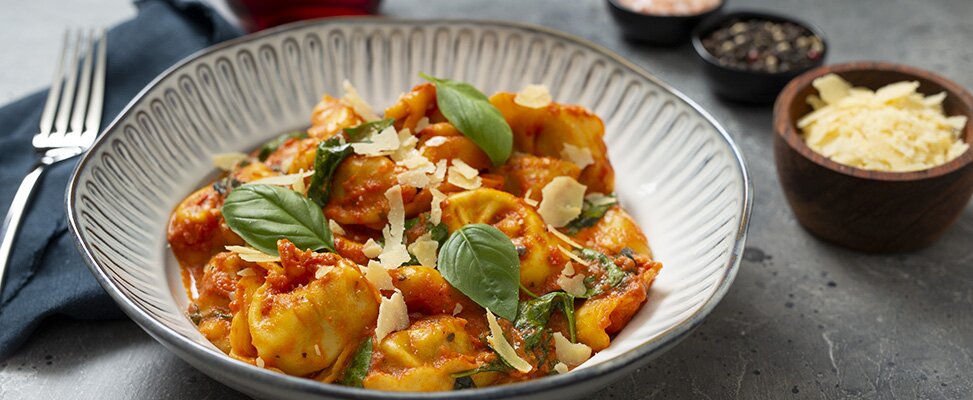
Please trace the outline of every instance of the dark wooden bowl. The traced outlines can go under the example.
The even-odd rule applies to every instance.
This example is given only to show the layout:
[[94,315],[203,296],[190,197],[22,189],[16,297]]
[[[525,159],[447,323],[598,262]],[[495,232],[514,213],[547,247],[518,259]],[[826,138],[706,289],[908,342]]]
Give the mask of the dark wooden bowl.
[[899,252],[915,250],[931,244],[942,235],[964,209],[973,193],[973,149],[950,162],[930,169],[913,172],[887,172],[864,170],[837,163],[809,149],[800,136],[795,123],[813,109],[805,102],[808,95],[818,93],[810,84],[814,79],[833,72],[854,85],[877,89],[887,84],[902,81],[916,81],[920,83],[919,92],[929,95],[945,91],[947,95],[943,108],[947,116],[964,115],[970,118],[964,128],[965,143],[973,142],[973,96],[957,84],[931,72],[907,66],[881,62],[854,62],[816,68],[792,80],[779,95],[774,106],[774,152],[779,179],[791,208],[802,225],[813,234],[828,241],[854,249],[870,252]]

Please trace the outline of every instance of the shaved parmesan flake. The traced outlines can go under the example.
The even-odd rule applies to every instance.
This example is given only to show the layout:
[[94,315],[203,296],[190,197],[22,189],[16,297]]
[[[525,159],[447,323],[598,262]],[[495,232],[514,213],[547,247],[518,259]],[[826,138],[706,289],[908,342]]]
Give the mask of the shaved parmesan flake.
[[[304,177],[296,178],[294,182],[291,186],[292,190],[293,190],[301,194],[306,194],[306,190],[307,190]],[[302,168],[299,172],[299,174],[303,174],[304,172]]]
[[422,131],[430,125],[430,120],[426,117],[421,117],[417,122],[415,128],[415,132],[418,133],[422,132]]
[[562,270],[556,282],[565,292],[573,296],[579,297],[584,295],[588,291],[584,284],[585,275],[576,272],[572,263],[568,262]]
[[342,236],[346,235],[346,233],[342,226],[340,224],[333,220],[329,220],[328,222],[329,226],[330,229],[333,234],[342,235]]
[[532,84],[527,86],[515,95],[514,100],[515,103],[522,106],[536,109],[545,107],[552,102],[552,98],[546,85],[542,85]]
[[394,128],[390,126],[377,134],[366,138],[363,142],[353,143],[351,145],[356,154],[371,156],[379,156],[388,155],[397,150],[400,146],[400,141],[397,133]]
[[964,115],[948,117],[943,113],[942,103],[946,94],[941,93],[927,97],[918,92],[919,83],[906,81],[889,84],[875,91],[864,88],[854,88],[839,76],[828,74],[813,81],[813,86],[819,91],[820,99],[807,98],[815,110],[801,118],[797,124],[808,147],[836,162],[861,169],[898,172],[925,170],[948,162],[968,151],[969,145],[963,141],[963,127],[968,122]]
[[266,364],[265,365],[265,361],[262,358],[258,356],[255,360],[255,365],[260,368],[264,368]]
[[237,275],[243,277],[251,276],[255,276],[256,274],[254,270],[248,267],[243,269],[242,269],[237,272]]
[[554,369],[558,374],[564,374],[570,371],[567,366],[567,365],[562,362],[557,362],[559,363],[555,364]]
[[452,159],[452,165],[448,168],[447,178],[448,182],[458,187],[469,190],[477,189],[482,186],[482,180],[479,176],[479,171],[473,168],[461,160],[459,159]]
[[419,171],[425,173],[434,173],[436,170],[436,165],[434,164],[427,158],[415,150],[414,152],[409,153],[408,157],[398,161],[397,164],[413,171]]
[[582,248],[582,246],[572,239],[559,231],[551,225],[547,225],[547,230],[555,236],[561,240],[575,248]]
[[323,265],[318,267],[315,271],[315,276],[314,274],[315,279],[321,279],[334,269],[336,267],[329,265]]
[[578,147],[564,142],[561,154],[561,158],[573,163],[583,170],[587,166],[593,164],[594,160],[591,151],[587,148]]
[[385,245],[379,257],[383,266],[389,269],[397,268],[410,259],[408,252],[403,242],[405,226],[404,228],[405,213],[401,190],[401,186],[395,185],[384,192],[389,204],[389,210],[388,217],[389,225],[383,229],[383,235],[385,239]]
[[372,108],[359,94],[357,90],[348,80],[343,80],[343,86],[345,93],[342,98],[342,100],[351,107],[357,115],[366,121],[372,121],[380,119],[378,115],[374,112]]
[[432,183],[437,185],[441,183],[445,180],[447,172],[447,160],[441,159],[436,163],[435,167],[435,171],[431,179]]
[[408,128],[406,128],[398,132],[399,146],[390,156],[394,161],[399,162],[418,154],[415,148],[419,140],[414,136]]
[[409,186],[417,188],[424,188],[428,186],[430,182],[429,176],[425,172],[414,170],[401,173],[397,176],[397,182],[403,186]]
[[314,347],[316,355],[321,356],[322,354],[320,348],[318,344],[315,344]]
[[245,261],[257,263],[264,262],[280,262],[280,257],[264,253],[252,247],[240,246],[230,246],[225,246],[226,250],[237,254],[242,259]]
[[362,248],[363,255],[370,259],[378,257],[382,253],[382,248],[377,242],[370,238],[365,242]]
[[447,141],[446,137],[442,136],[435,136],[425,141],[423,146],[428,147],[435,147],[439,146],[443,144]]
[[409,326],[409,319],[407,307],[402,295],[397,289],[390,299],[382,297],[375,332],[376,340],[379,342],[390,333],[404,329]]
[[538,208],[538,212],[547,223],[555,227],[562,227],[566,225],[580,214],[583,206],[584,196],[587,187],[579,183],[572,178],[565,176],[560,176],[555,178],[542,189],[542,199]]
[[408,250],[413,254],[422,266],[430,268],[436,268],[438,243],[437,241],[431,239],[431,234],[427,233],[418,238],[418,239],[408,246]]
[[539,203],[538,201],[531,198],[532,193],[532,189],[528,189],[526,193],[524,195],[524,202],[530,206],[535,208],[537,207]]
[[247,154],[236,152],[232,152],[228,153],[224,153],[214,154],[211,158],[213,165],[218,168],[225,171],[230,171],[239,163],[250,158]]
[[430,217],[430,221],[433,225],[437,225],[441,223],[442,211],[441,204],[444,199],[445,201],[446,195],[437,188],[435,187],[430,187],[429,189],[432,196],[431,204]]
[[490,335],[487,339],[491,346],[506,363],[521,372],[525,373],[530,372],[533,368],[529,363],[518,355],[512,345],[507,341],[497,320],[493,313],[487,308],[486,313],[490,331]]
[[361,267],[366,279],[377,289],[387,291],[396,289],[393,285],[391,277],[387,269],[377,262],[371,259],[366,267]]
[[569,366],[575,366],[579,365],[591,357],[592,349],[588,346],[582,343],[572,343],[559,332],[555,332],[553,335],[555,340],[555,348],[557,359]]
[[266,177],[245,183],[245,185],[255,185],[260,184],[278,186],[289,186],[293,187],[299,180],[302,185],[305,178],[314,175],[314,170],[306,172],[301,172],[293,174],[282,175]]
[[571,259],[577,262],[586,265],[588,264],[585,261],[568,249],[558,244],[557,246],[559,250]]
[[594,192],[587,195],[583,198],[594,206],[601,206],[617,204],[617,199],[612,196],[607,196],[601,193]]
[[452,315],[455,316],[462,312],[463,308],[461,304],[457,303],[454,308],[452,312]]

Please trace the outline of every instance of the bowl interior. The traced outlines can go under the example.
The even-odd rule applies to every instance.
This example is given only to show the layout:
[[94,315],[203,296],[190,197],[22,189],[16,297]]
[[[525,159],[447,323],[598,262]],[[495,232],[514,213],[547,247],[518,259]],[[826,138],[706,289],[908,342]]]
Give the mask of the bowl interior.
[[967,143],[973,143],[973,97],[960,86],[938,75],[916,68],[886,63],[868,62],[860,62],[827,66],[810,71],[791,82],[781,95],[779,102],[779,111],[785,111],[780,115],[775,115],[775,119],[780,118],[787,129],[779,132],[791,146],[807,157],[829,168],[869,178],[903,180],[925,177],[937,176],[959,168],[973,159],[973,152],[969,151],[948,163],[928,170],[920,175],[913,173],[901,173],[863,170],[839,164],[818,154],[808,147],[800,137],[796,122],[813,110],[806,100],[809,95],[817,94],[817,90],[811,85],[812,81],[829,73],[835,73],[855,86],[876,90],[888,84],[904,81],[917,81],[920,85],[917,91],[927,96],[943,92],[947,94],[943,104],[943,110],[946,116],[965,115],[969,119],[963,130],[963,140]]
[[131,317],[157,339],[204,372],[244,392],[264,398],[296,393],[306,396],[406,397],[322,384],[253,367],[225,356],[201,336],[185,314],[187,299],[179,269],[165,242],[166,226],[170,212],[181,199],[216,176],[209,157],[220,152],[247,151],[280,133],[307,127],[311,109],[323,93],[339,94],[344,78],[355,84],[362,95],[380,110],[419,81],[418,72],[467,81],[485,91],[516,90],[530,83],[546,83],[557,101],[582,104],[604,118],[610,156],[617,174],[616,186],[620,200],[645,230],[656,255],[665,265],[646,305],[612,344],[571,374],[500,387],[439,394],[443,398],[517,396],[559,389],[571,398],[585,393],[566,389],[587,381],[606,383],[604,377],[646,361],[695,327],[725,293],[739,264],[750,208],[750,186],[741,157],[725,131],[689,101],[632,64],[593,44],[542,28],[508,23],[477,21],[404,21],[368,18],[348,18],[297,23],[218,45],[168,70],[131,103],[81,161],[68,194],[69,217],[83,254],[100,282]]

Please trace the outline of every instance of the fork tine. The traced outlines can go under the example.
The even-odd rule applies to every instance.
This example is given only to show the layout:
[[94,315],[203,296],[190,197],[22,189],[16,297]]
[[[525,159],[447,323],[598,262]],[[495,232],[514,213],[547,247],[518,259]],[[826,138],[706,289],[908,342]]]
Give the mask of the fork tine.
[[83,126],[89,101],[88,97],[91,84],[92,59],[94,56],[94,31],[89,31],[84,41],[79,43],[79,47],[83,47],[81,51],[83,60],[81,68],[73,110],[71,114],[69,134],[80,136],[83,131]]
[[61,92],[62,84],[64,77],[63,65],[70,47],[69,39],[70,31],[66,29],[63,36],[61,51],[55,69],[54,76],[40,121],[39,131],[41,135],[47,136],[51,131],[58,102]]
[[71,58],[68,60],[64,90],[62,94],[62,99],[58,108],[54,126],[54,134],[64,134],[67,130],[69,119],[69,113],[72,108],[78,75],[79,52],[83,38],[83,34],[80,30],[73,41],[73,48]]
[[92,52],[95,64],[91,89],[91,93],[87,116],[85,124],[85,133],[91,135],[92,137],[87,140],[87,146],[93,142],[93,137],[99,133],[103,107],[105,78],[106,72],[106,53],[107,37],[104,29],[98,29],[96,40],[98,41],[96,53]]

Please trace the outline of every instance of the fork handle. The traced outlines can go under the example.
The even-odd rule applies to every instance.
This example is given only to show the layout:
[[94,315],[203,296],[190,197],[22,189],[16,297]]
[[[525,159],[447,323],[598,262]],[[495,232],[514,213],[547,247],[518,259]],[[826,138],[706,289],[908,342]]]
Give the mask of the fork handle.
[[28,204],[36,186],[46,166],[45,163],[38,163],[31,172],[26,175],[18,189],[3,222],[3,226],[0,229],[0,305],[3,300],[2,296],[6,279],[5,279],[7,267],[10,262],[10,257],[19,226],[23,218]]

